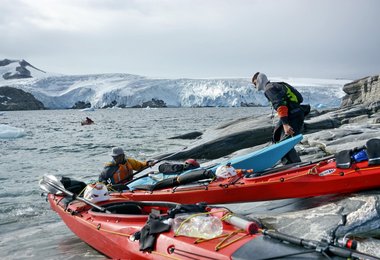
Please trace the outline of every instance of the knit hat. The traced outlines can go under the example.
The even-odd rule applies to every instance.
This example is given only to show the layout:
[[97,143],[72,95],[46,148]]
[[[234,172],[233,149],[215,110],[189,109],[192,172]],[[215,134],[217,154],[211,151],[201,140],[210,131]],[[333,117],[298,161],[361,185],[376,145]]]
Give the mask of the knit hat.
[[112,149],[112,153],[110,154],[113,158],[114,157],[124,154],[124,152],[122,148],[120,147],[113,147]]
[[257,82],[256,86],[259,91],[265,90],[264,89],[266,85],[269,81],[267,77],[264,73],[259,73],[259,75],[257,77]]

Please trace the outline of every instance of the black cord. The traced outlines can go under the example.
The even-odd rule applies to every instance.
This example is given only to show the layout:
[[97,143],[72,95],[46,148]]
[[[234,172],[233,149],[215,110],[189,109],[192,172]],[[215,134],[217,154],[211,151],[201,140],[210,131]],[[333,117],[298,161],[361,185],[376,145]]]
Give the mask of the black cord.
[[267,258],[261,258],[257,260],[266,260],[275,259],[279,259],[287,257],[299,255],[311,253],[316,252],[313,248],[312,250],[309,250],[301,252],[294,253],[282,255],[280,256],[271,257]]

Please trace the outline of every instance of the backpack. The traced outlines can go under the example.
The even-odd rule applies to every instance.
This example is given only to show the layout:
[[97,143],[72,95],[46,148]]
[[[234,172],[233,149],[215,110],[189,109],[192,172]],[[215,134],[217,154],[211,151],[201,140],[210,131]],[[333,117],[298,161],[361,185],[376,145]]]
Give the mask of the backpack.
[[288,102],[289,101],[291,107],[292,102],[295,103],[300,106],[300,107],[304,113],[305,118],[311,111],[311,106],[308,104],[301,104],[303,101],[303,97],[299,91],[289,84],[285,82],[279,82],[284,88],[287,95],[286,94]]
[[300,104],[303,102],[303,98],[302,96],[298,91],[298,90],[294,88],[294,87],[289,84],[285,82],[279,82],[284,88],[286,94],[287,100],[294,103]]

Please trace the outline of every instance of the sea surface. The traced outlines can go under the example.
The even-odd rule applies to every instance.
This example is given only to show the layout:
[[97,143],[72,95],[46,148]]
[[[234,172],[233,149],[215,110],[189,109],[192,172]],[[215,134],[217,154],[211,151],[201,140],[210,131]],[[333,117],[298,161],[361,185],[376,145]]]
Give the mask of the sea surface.
[[[73,234],[50,208],[38,185],[39,179],[45,174],[63,175],[88,182],[97,178],[105,163],[111,159],[109,155],[112,146],[120,146],[124,148],[128,156],[143,160],[153,158],[158,155],[179,151],[190,144],[192,140],[167,139],[172,137],[195,131],[202,131],[213,126],[239,118],[270,113],[270,108],[167,108],[165,109],[107,109],[88,112],[73,110],[22,111],[5,112],[0,115],[0,124],[24,129],[26,135],[20,138],[10,139],[0,139],[0,229],[0,259],[104,259],[105,257],[90,247]],[[95,124],[82,126],[80,122],[87,116],[94,120]]]

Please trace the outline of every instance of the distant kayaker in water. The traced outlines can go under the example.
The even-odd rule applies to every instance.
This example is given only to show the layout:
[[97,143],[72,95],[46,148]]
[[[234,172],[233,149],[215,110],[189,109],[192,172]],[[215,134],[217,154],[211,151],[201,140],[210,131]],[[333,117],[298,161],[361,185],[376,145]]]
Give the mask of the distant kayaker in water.
[[[277,142],[284,139],[288,136],[298,135],[302,132],[304,123],[304,111],[301,106],[303,99],[302,95],[292,86],[284,82],[270,82],[264,73],[256,72],[252,78],[252,82],[258,91],[264,91],[264,94],[271,103],[274,109],[276,110],[280,120],[275,127],[273,134],[273,141]],[[295,149],[293,147],[282,159],[282,163],[287,164],[299,162],[301,161]]]
[[89,125],[94,123],[94,121],[88,117],[85,117],[87,118],[80,123],[83,125]]
[[86,117],[86,123],[90,124],[94,123],[94,121],[88,117]]
[[107,183],[117,184],[126,182],[133,179],[133,171],[139,171],[147,167],[153,166],[155,162],[151,161],[142,162],[132,158],[126,158],[123,149],[119,147],[113,147],[110,155],[112,156],[113,160],[107,163],[106,164],[103,170],[99,176],[99,181]]

